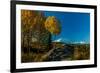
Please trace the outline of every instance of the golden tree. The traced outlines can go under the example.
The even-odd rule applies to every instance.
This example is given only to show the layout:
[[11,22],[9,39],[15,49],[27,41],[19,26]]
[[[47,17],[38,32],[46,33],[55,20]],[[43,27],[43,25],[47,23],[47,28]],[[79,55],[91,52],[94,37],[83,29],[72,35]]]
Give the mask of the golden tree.
[[[36,20],[38,19],[35,18],[37,14],[37,13],[31,10],[21,10],[21,35],[22,39],[21,37],[22,41],[21,40],[22,44],[22,47],[28,47],[29,48],[30,44],[30,42],[32,35],[32,31],[35,25],[36,25]],[[31,49],[29,49],[27,49],[29,50]]]
[[37,19],[35,18],[37,14],[36,12],[29,10],[21,10],[21,21],[23,29],[23,33],[25,30],[25,32],[30,30],[31,28],[35,26]]
[[60,23],[56,18],[57,17],[51,16],[50,16],[46,19],[45,24],[45,28],[52,34],[57,35],[61,32],[61,28]]
[[[42,48],[41,44],[42,45],[45,45],[49,43],[50,34],[49,36],[50,32],[47,31],[44,26],[44,23],[46,19],[43,14],[44,13],[39,11],[25,10],[21,10],[21,26],[22,30],[21,28],[22,35],[21,33],[22,37],[22,45],[25,46],[27,47],[25,48],[29,48],[29,46],[31,46],[35,47],[36,45],[33,44],[36,43],[38,44],[38,48]],[[34,38],[36,40],[38,40],[32,44],[34,45],[30,44],[32,43],[32,38]]]

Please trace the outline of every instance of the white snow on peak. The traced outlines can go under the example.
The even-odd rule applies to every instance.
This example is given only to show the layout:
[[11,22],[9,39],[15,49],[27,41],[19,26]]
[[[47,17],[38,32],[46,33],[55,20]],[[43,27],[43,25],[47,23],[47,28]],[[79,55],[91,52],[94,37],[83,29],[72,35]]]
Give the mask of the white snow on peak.
[[56,42],[61,42],[63,40],[60,38],[58,39],[53,41]]

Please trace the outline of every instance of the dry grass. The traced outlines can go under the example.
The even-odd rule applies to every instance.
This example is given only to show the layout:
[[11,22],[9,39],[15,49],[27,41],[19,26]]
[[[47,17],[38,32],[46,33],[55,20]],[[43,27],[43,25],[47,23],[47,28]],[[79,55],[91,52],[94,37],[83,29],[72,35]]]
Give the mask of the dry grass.
[[[38,52],[34,51],[35,52],[31,51],[29,53],[27,52],[23,53],[25,52],[22,51],[21,61],[25,63],[26,62],[40,62],[49,61],[53,61],[49,59],[48,61],[49,56],[50,57],[53,57],[53,54],[52,56],[50,55],[53,51],[54,53],[55,54],[62,53],[58,51],[59,52],[54,52],[54,48],[51,49],[47,51],[42,52],[44,51],[40,52],[36,51]],[[60,60],[85,60],[90,59],[90,47],[89,46],[91,45],[87,44],[82,45],[84,44],[80,45],[75,45],[77,44],[72,45],[68,44],[73,47],[72,50],[73,48],[72,52],[74,52],[68,56],[66,56]],[[63,54],[59,57],[61,57],[66,54]],[[59,49],[55,49],[58,50],[62,48],[57,48]],[[67,49],[67,48],[66,47],[66,49]]]

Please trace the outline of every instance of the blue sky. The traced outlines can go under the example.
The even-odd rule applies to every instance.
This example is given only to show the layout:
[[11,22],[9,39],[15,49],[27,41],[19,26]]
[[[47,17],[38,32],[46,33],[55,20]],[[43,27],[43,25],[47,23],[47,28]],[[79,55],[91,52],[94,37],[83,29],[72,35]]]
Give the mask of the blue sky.
[[54,35],[52,39],[52,40],[56,40],[61,39],[66,41],[79,42],[84,41],[82,42],[89,43],[90,41],[90,14],[88,13],[83,13],[69,12],[60,12],[48,11],[44,11],[44,13],[46,17],[50,16],[54,16],[60,21],[62,29],[60,34],[54,37]]

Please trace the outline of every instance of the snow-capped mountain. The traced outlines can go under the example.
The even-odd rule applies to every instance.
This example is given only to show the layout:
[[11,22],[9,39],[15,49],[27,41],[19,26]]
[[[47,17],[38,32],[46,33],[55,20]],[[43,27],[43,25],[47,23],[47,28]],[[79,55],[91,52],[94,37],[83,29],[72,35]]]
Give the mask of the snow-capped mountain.
[[69,44],[86,44],[86,42],[84,41],[76,41],[78,42],[74,41],[76,42],[72,41],[66,39],[60,38],[53,41],[54,42],[63,42]]
[[60,38],[53,41],[54,42],[61,42],[69,44],[73,43],[71,41],[63,38]]
[[62,39],[60,37],[59,39],[52,41],[55,42],[62,42]]
[[75,44],[86,44],[86,42],[82,41],[78,41],[80,42],[72,42]]

